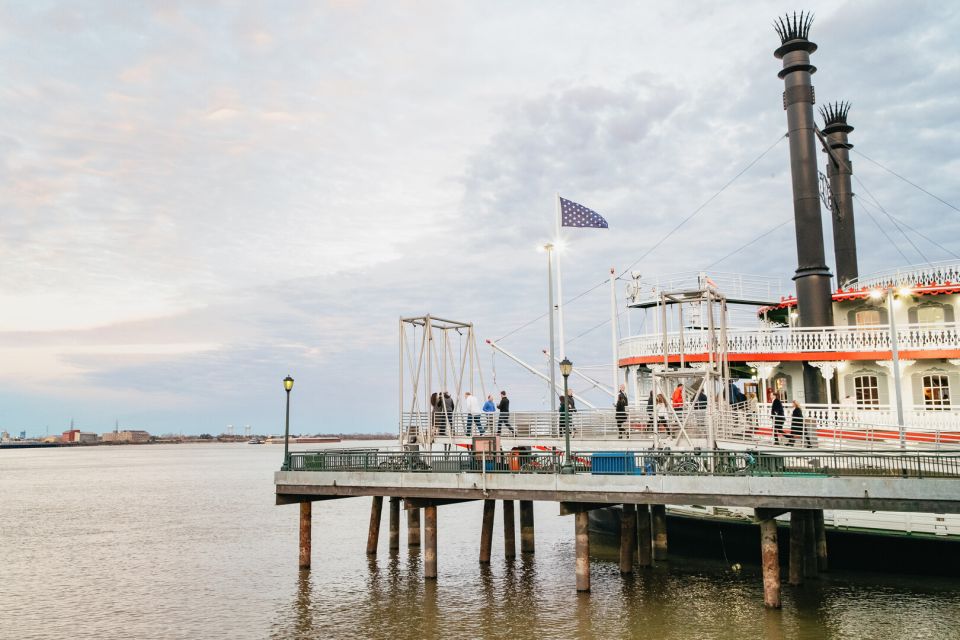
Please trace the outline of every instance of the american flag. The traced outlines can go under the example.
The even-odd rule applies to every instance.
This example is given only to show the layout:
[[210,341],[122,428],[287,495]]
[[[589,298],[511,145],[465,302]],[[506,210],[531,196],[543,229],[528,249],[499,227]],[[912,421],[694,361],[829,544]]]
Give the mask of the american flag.
[[561,226],[572,227],[608,228],[608,224],[606,220],[594,211],[575,202],[559,197],[561,208]]

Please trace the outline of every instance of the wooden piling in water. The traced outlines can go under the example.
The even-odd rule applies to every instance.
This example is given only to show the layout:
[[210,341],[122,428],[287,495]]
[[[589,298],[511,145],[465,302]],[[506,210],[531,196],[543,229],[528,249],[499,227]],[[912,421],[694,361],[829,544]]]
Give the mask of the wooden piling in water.
[[504,540],[504,552],[505,558],[514,558],[516,555],[516,547],[515,534],[516,532],[514,514],[514,501],[510,500],[502,500],[503,512]]
[[521,538],[521,553],[535,553],[535,547],[534,516],[532,501],[521,500],[519,503],[520,516]]
[[424,555],[424,575],[425,579],[437,579],[437,508],[434,504],[424,507],[424,540],[425,544]]
[[764,605],[769,608],[781,608],[781,590],[779,556],[777,523],[774,518],[760,520],[762,567],[764,591]]
[[620,570],[621,574],[630,574],[633,572],[634,554],[637,544],[636,528],[637,520],[635,506],[632,504],[623,504],[621,514],[621,531],[619,555]]
[[496,500],[484,500],[480,547],[480,555],[479,562],[487,565],[490,561],[495,513]]
[[369,555],[375,555],[377,551],[381,518],[383,500],[383,496],[374,496],[372,500],[366,552]]
[[814,525],[817,549],[817,564],[820,572],[826,572],[828,569],[828,555],[824,521],[823,509],[818,509],[814,511]]
[[589,512],[585,510],[575,513],[576,579],[576,588],[578,592],[590,592],[590,586],[589,541]]
[[789,571],[788,582],[792,585],[799,585],[803,583],[804,571],[804,555],[806,515],[803,509],[791,510],[790,521],[790,538]]
[[407,536],[408,548],[420,547],[421,539],[421,531],[420,508],[411,508],[407,510]]
[[312,527],[312,502],[300,502],[299,541],[299,569],[310,569],[311,565],[311,549]]
[[653,560],[663,560],[667,559],[668,547],[666,513],[665,505],[651,505],[651,519],[653,542]]
[[814,510],[805,510],[804,539],[804,578],[819,578],[817,550],[817,542],[815,526],[815,519]]
[[389,526],[389,550],[394,551],[399,550],[400,544],[400,497],[390,497]]
[[638,547],[637,564],[642,567],[649,567],[652,563],[652,536],[650,510],[649,505],[645,504],[638,504],[636,508],[638,540]]

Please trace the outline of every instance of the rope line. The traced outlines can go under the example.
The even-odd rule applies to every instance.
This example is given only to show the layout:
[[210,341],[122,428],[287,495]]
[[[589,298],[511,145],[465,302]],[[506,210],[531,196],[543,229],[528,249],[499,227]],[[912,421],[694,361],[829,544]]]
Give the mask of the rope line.
[[943,199],[927,190],[898,173],[867,156],[858,150],[853,149],[854,152],[884,170],[931,197],[954,210],[960,213],[960,208]]
[[776,231],[793,220],[793,216],[784,220],[772,228],[731,252],[721,258],[706,266],[704,270],[710,269],[721,263],[760,240]]
[[[720,195],[730,186],[785,139],[789,134],[783,134],[771,145],[762,152],[717,191],[699,206],[638,258],[616,277],[618,281],[635,266],[648,256],[685,224],[701,212],[706,206]],[[544,313],[521,325],[497,339],[498,342],[507,338],[548,316],[552,311]],[[579,299],[608,283],[610,279],[606,279],[560,304],[566,305]]]
[[858,176],[854,175],[854,179],[866,192],[875,206],[879,208],[890,220],[896,230],[900,232],[907,241],[920,256],[923,261],[932,266],[929,260],[926,256],[916,245],[896,222],[891,214],[882,206],[878,200]]
[[[960,254],[958,254],[913,227],[909,225],[901,219],[891,215],[895,219],[903,226],[925,240],[929,242],[946,253],[955,258],[960,259]],[[854,195],[860,204],[866,207],[873,206],[872,204],[855,194]]]

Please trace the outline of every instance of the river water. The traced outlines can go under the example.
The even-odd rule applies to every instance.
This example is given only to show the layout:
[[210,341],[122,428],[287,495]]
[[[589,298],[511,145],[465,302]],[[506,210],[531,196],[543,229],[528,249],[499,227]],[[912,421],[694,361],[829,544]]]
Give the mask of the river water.
[[403,531],[399,554],[387,550],[385,507],[380,552],[374,560],[364,554],[370,499],[358,498],[314,503],[313,571],[298,572],[298,507],[274,505],[272,474],[281,462],[282,450],[276,445],[202,444],[40,449],[0,452],[0,638],[234,638],[516,638],[520,640],[563,638],[960,638],[960,580],[835,572],[799,588],[784,587],[782,611],[764,611],[759,568],[747,566],[735,573],[723,562],[694,561],[677,558],[624,579],[611,555],[598,548],[592,564],[592,593],[576,594],[574,584],[573,518],[559,516],[557,504],[536,504],[536,555],[506,562],[502,552],[502,528],[499,509],[491,566],[477,565],[481,506],[474,502],[439,508],[439,580],[424,584],[419,550],[407,550]]

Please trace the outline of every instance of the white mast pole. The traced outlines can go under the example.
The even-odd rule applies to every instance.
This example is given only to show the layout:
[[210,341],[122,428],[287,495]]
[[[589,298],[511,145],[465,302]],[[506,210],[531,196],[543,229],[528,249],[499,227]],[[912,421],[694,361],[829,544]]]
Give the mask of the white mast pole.
[[565,345],[565,338],[563,314],[562,280],[561,273],[560,252],[561,211],[560,196],[556,193],[556,237],[555,246],[558,250],[555,259],[557,278],[557,301],[556,301],[559,330],[559,355],[561,359],[566,358]]
[[615,269],[611,266],[610,271],[611,318],[611,331],[613,363],[612,364],[612,387],[614,394],[617,394],[619,389],[618,376],[618,366],[619,362],[618,345],[618,320],[616,300],[615,281]]

